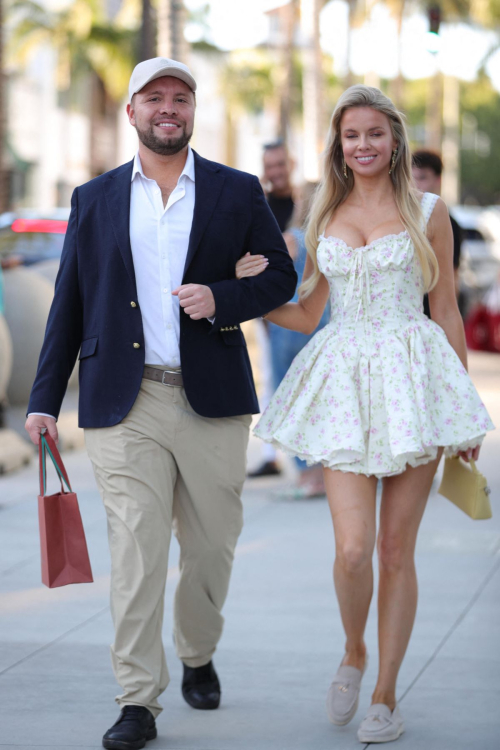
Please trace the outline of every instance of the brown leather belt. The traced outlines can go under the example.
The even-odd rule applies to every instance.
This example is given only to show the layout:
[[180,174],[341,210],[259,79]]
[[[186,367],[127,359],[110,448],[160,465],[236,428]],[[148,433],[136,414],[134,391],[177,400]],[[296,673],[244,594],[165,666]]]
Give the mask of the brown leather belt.
[[143,377],[163,384],[164,385],[174,387],[183,387],[183,380],[181,372],[167,369],[166,370],[145,366],[143,373]]

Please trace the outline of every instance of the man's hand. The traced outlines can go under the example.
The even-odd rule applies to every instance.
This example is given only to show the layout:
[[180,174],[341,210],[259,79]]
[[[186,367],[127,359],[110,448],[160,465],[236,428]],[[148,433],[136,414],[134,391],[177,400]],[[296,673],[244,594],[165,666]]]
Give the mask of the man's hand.
[[58,432],[55,418],[37,415],[32,415],[27,418],[25,425],[25,428],[29,434],[31,441],[36,445],[38,445],[40,441],[40,435],[43,428],[46,428],[48,433],[54,440],[57,445],[58,439]]
[[195,284],[188,284],[180,286],[171,292],[178,297],[180,305],[189,316],[194,320],[199,320],[205,318],[214,318],[216,310],[215,303],[212,291],[208,286]]
[[22,256],[17,255],[13,255],[6,258],[2,258],[0,262],[1,268],[5,270],[16,267],[22,264],[23,260]]

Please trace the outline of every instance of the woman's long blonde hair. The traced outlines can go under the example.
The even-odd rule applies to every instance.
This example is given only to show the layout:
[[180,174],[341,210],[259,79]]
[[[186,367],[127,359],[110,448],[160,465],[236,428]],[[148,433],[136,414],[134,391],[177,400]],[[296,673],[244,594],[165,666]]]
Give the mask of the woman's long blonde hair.
[[346,90],[339,99],[333,113],[325,151],[324,175],[319,185],[309,213],[305,239],[308,253],[312,260],[314,269],[312,274],[302,283],[299,292],[302,297],[307,297],[317,285],[320,275],[317,260],[318,239],[336,210],[346,199],[354,187],[354,175],[349,168],[347,179],[343,172],[343,153],[340,130],[341,121],[346,110],[355,107],[369,107],[380,112],[388,117],[393,136],[397,143],[397,153],[391,176],[396,203],[402,223],[410,236],[422,268],[425,291],[431,290],[438,280],[439,270],[437,259],[425,233],[421,206],[412,182],[411,161],[408,139],[404,122],[404,116],[397,110],[392,101],[376,88],[363,85],[354,85]]

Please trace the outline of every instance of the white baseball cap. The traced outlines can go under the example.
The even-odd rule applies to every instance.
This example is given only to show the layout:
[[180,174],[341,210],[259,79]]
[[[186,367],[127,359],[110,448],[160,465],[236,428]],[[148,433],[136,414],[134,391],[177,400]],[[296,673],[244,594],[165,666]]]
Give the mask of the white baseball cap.
[[193,92],[196,91],[197,86],[196,82],[188,68],[185,64],[171,59],[160,57],[156,57],[139,63],[134,69],[131,76],[129,84],[129,99],[131,100],[134,94],[138,92],[147,84],[154,79],[165,76],[170,76],[175,77],[181,80],[191,88]]

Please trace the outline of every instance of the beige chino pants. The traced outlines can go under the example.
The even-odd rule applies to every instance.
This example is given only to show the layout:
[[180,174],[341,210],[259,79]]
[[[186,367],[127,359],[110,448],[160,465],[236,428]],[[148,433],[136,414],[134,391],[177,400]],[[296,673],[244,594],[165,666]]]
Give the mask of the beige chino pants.
[[146,706],[156,718],[162,709],[157,699],[168,685],[169,677],[161,635],[170,540],[172,528],[180,543],[180,577],[175,596],[174,615],[174,639],[178,657],[190,667],[202,666],[210,661],[222,633],[223,619],[221,612],[227,593],[236,543],[242,527],[243,514],[240,497],[245,476],[247,448],[251,415],[227,418],[210,419],[199,416],[190,407],[183,388],[171,387],[144,379],[133,408],[122,422],[112,427],[85,430],[86,445],[107,514],[111,563],[111,609],[115,630],[115,640],[111,648],[112,662],[116,678],[123,691],[116,699],[119,705],[135,704]]

